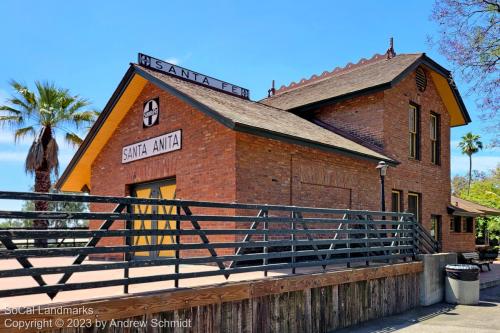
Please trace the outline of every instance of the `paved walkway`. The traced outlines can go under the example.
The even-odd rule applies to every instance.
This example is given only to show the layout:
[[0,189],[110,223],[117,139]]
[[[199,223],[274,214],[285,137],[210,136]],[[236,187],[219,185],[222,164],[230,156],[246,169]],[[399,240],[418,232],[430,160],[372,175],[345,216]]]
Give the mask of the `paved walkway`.
[[482,267],[484,271],[480,273],[480,279],[481,289],[487,288],[495,286],[500,285],[500,260],[497,259],[491,266],[490,264],[491,271],[488,271],[486,267]]
[[387,333],[391,332],[406,333],[445,333],[449,332],[458,333],[485,333],[500,332],[500,286],[481,290],[481,300],[479,306],[468,306],[462,305],[454,306],[442,303],[427,307],[422,307],[397,315],[381,319],[371,321],[364,324],[337,331],[334,333]]

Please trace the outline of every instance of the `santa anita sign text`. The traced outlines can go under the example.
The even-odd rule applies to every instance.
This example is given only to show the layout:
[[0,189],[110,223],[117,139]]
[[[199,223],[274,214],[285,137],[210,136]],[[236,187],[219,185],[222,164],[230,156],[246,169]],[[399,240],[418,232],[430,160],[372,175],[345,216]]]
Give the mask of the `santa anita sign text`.
[[182,130],[177,130],[177,131],[165,134],[123,147],[122,152],[122,163],[128,163],[133,161],[174,151],[181,149],[182,144],[181,139]]

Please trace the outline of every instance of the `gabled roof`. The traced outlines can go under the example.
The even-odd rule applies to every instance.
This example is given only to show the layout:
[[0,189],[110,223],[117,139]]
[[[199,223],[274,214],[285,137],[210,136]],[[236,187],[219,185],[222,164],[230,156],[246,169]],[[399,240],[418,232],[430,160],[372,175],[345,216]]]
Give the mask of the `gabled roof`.
[[[500,209],[484,206],[471,201],[466,200],[455,196],[451,196],[451,202],[452,208],[460,212],[465,212],[474,214],[479,215],[483,215],[500,216]],[[459,215],[461,214],[456,214]]]
[[423,53],[401,54],[388,59],[384,56],[378,55],[368,60],[364,59],[356,64],[350,64],[346,67],[329,72],[325,72],[319,76],[314,76],[307,80],[303,79],[298,83],[293,83],[286,87],[282,87],[276,91],[276,94],[261,101],[262,103],[282,109],[289,110],[299,113],[328,104],[337,102],[358,96],[388,89],[392,87],[408,74],[421,65],[430,69],[432,78],[452,118],[451,126],[465,125],[471,121],[460,95],[454,84],[450,84],[451,75],[449,71],[439,65]]
[[[132,64],[117,89],[62,175],[56,186],[64,191],[79,191],[85,185],[89,186],[91,164],[104,145],[111,136],[114,129],[123,118],[148,81],[171,94],[177,97],[231,129],[302,145],[375,161],[382,160],[394,165],[398,162],[384,155],[321,127],[289,112],[266,105],[237,97],[137,65]],[[108,126],[108,130],[103,130],[103,126]]]

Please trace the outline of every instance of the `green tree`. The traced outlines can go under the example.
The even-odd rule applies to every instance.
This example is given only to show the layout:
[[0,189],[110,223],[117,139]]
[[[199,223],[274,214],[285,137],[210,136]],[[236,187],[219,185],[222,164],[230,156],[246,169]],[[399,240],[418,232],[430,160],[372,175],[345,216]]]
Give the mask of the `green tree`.
[[31,221],[24,220],[18,219],[0,219],[0,229],[19,228],[31,227]]
[[[35,81],[36,90],[30,90],[27,86],[13,80],[10,84],[14,92],[7,100],[6,105],[0,105],[0,125],[5,125],[13,129],[14,143],[25,137],[34,139],[26,157],[25,168],[27,173],[34,174],[35,178],[34,188],[36,192],[48,192],[51,187],[51,174],[58,176],[59,161],[58,156],[58,144],[56,140],[56,132],[63,134],[66,141],[73,145],[78,145],[83,141],[77,133],[82,126],[86,128],[95,120],[96,112],[88,109],[89,101],[76,95],[70,94],[69,90],[57,87],[52,83]],[[44,201],[35,201],[35,207],[36,211],[46,211],[49,207],[48,202]],[[33,226],[39,228],[47,228],[48,220],[34,220]],[[34,245],[43,247],[47,244],[41,240]]]
[[438,50],[452,65],[455,73],[465,81],[470,88],[468,93],[475,98],[478,109],[482,111],[481,117],[491,132],[496,134],[491,145],[500,146],[500,82],[499,78],[500,72],[500,0],[435,0],[431,18],[434,22],[438,23],[437,44]]
[[469,158],[468,186],[468,195],[470,191],[471,182],[472,178],[472,155],[476,153],[483,148],[483,144],[480,140],[480,136],[470,132],[461,137],[461,141],[458,145],[462,152],[462,154],[466,154]]
[[[500,165],[498,165],[495,170],[492,170],[485,178],[474,180],[468,194],[462,193],[461,198],[475,202],[482,205],[495,208],[500,209]],[[478,237],[483,238],[486,232],[488,232],[490,240],[495,240],[496,244],[500,239],[500,216],[488,216],[486,217],[481,217],[477,219],[477,223]]]

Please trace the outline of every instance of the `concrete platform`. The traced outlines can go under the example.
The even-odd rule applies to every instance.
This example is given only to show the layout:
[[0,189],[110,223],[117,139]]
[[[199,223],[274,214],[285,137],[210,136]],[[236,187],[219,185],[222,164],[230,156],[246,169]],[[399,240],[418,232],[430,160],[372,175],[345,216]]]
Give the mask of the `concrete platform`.
[[[16,307],[51,304],[72,301],[123,295],[123,286],[110,287],[60,292],[52,301],[46,294],[0,298],[0,309]],[[242,281],[260,279],[264,278],[264,272],[250,272],[231,275],[227,281],[223,275],[188,279],[179,281],[179,287],[190,287],[207,285],[232,281]],[[124,277],[123,269],[74,273],[67,283],[73,283],[119,279]],[[16,277],[12,278],[0,278],[0,290],[13,289],[38,286],[31,277]],[[152,291],[165,290],[174,288],[174,281],[164,281],[142,284],[130,285],[129,294]],[[174,273],[174,266],[155,266],[155,267],[130,268],[130,277],[153,275],[170,274]],[[54,258],[29,258],[34,267],[45,267],[71,265],[74,257],[58,257]],[[180,265],[180,273],[218,270],[217,266],[201,265]],[[0,270],[5,270],[17,268],[22,268],[16,260],[0,260]],[[275,270],[267,272],[269,277],[287,275],[291,274],[291,269]],[[43,275],[48,284],[55,284],[63,274]],[[297,268],[297,273],[316,272],[323,272],[322,267],[317,268]],[[326,270],[333,271],[346,269],[346,265],[329,265]],[[104,262],[86,260],[83,264],[98,264]],[[363,262],[356,265],[351,267],[364,267]],[[375,267],[378,264],[370,264]]]

